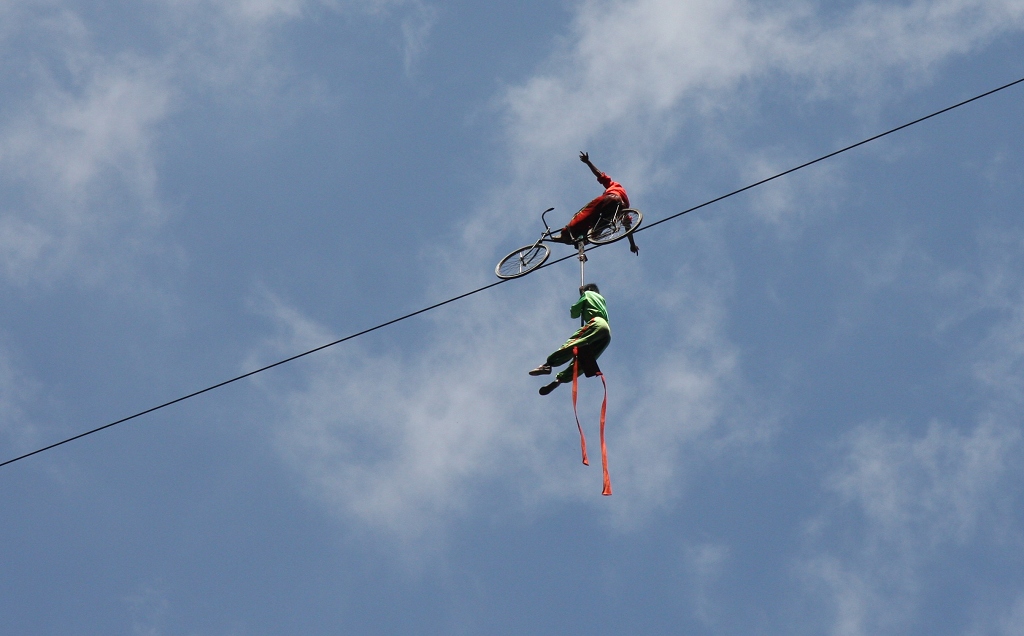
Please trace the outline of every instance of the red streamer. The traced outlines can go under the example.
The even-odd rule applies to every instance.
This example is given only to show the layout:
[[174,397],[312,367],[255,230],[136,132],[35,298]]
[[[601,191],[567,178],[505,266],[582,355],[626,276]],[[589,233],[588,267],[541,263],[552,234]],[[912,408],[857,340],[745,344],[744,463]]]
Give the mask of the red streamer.
[[589,462],[587,454],[585,437],[578,417],[577,408],[578,382],[578,368],[579,364],[578,357],[578,347],[573,347],[573,353],[574,355],[573,366],[572,400],[574,412],[581,440],[582,463],[589,466]]
[[[605,429],[608,397],[606,381],[602,372],[598,371],[596,375],[601,378],[604,391],[604,396],[601,409],[600,422],[600,439],[603,479],[603,486],[602,495],[607,496],[612,495],[612,487],[608,467],[607,450],[605,436]],[[584,465],[589,465],[586,449],[585,437],[579,420],[577,408],[579,363],[578,356],[578,347],[574,347],[572,398],[574,413],[581,441],[582,460]]]

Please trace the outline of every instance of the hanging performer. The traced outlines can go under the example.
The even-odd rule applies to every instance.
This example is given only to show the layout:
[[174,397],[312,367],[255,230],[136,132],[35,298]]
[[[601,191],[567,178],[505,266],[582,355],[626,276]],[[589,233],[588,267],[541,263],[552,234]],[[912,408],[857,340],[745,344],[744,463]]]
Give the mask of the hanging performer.
[[589,283],[579,287],[580,298],[570,309],[571,318],[583,317],[584,323],[565,344],[549,356],[545,363],[530,371],[529,375],[546,375],[552,373],[552,368],[573,361],[568,367],[557,374],[555,381],[541,388],[540,395],[547,395],[561,383],[572,383],[572,401],[581,443],[582,464],[589,465],[585,437],[576,411],[577,397],[577,381],[580,371],[587,377],[599,376],[605,389],[600,418],[600,439],[603,480],[602,495],[608,496],[613,493],[609,474],[605,432],[607,405],[607,385],[603,374],[597,364],[597,359],[612,341],[605,301],[595,284]]
[[[556,235],[551,238],[555,241],[571,245],[586,236],[588,231],[604,216],[611,217],[617,207],[629,208],[629,199],[624,187],[597,168],[589,159],[588,153],[580,151],[580,160],[587,164],[601,185],[605,187],[604,193],[590,202],[574,215],[567,225]],[[631,251],[635,254],[640,253],[631,232],[627,237],[629,241]]]
[[[589,283],[579,288],[580,298],[570,307],[570,317],[575,318],[583,317],[584,323],[570,338],[564,345],[550,355],[545,362],[528,373],[535,376],[551,374],[553,367],[558,367],[577,358],[579,363],[578,371],[591,378],[601,373],[596,361],[611,341],[611,334],[605,300],[594,283]],[[569,383],[573,381],[574,364],[556,374],[556,380],[538,390],[542,396],[549,394],[561,383]]]

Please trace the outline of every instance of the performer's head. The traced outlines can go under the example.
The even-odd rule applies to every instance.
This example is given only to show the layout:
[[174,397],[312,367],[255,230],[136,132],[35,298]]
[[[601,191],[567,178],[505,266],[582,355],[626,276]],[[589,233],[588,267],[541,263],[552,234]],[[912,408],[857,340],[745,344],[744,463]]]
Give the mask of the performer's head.
[[599,294],[599,290],[598,286],[594,283],[587,283],[579,288],[580,293],[581,297],[585,291],[592,291]]

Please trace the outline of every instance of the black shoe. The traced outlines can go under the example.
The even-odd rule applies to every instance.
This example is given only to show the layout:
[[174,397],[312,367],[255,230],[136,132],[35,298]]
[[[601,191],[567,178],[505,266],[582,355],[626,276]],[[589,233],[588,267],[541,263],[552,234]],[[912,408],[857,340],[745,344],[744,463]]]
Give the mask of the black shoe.
[[555,381],[544,386],[539,389],[539,394],[543,396],[543,395],[547,395],[553,391],[560,383],[557,381]]
[[546,364],[542,364],[527,373],[532,376],[547,375],[551,373],[552,367]]

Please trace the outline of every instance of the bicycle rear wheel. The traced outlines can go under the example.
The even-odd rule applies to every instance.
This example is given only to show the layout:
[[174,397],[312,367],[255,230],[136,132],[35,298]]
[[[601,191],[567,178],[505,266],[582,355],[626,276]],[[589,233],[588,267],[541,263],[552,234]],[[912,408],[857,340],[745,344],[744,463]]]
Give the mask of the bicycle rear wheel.
[[495,272],[498,277],[504,279],[509,279],[522,276],[539,267],[546,261],[550,253],[548,246],[542,243],[532,244],[514,251],[502,259],[495,268]]
[[641,212],[635,209],[626,208],[618,211],[609,223],[598,223],[588,234],[588,241],[597,245],[612,243],[623,238],[637,229],[642,221],[643,216]]

